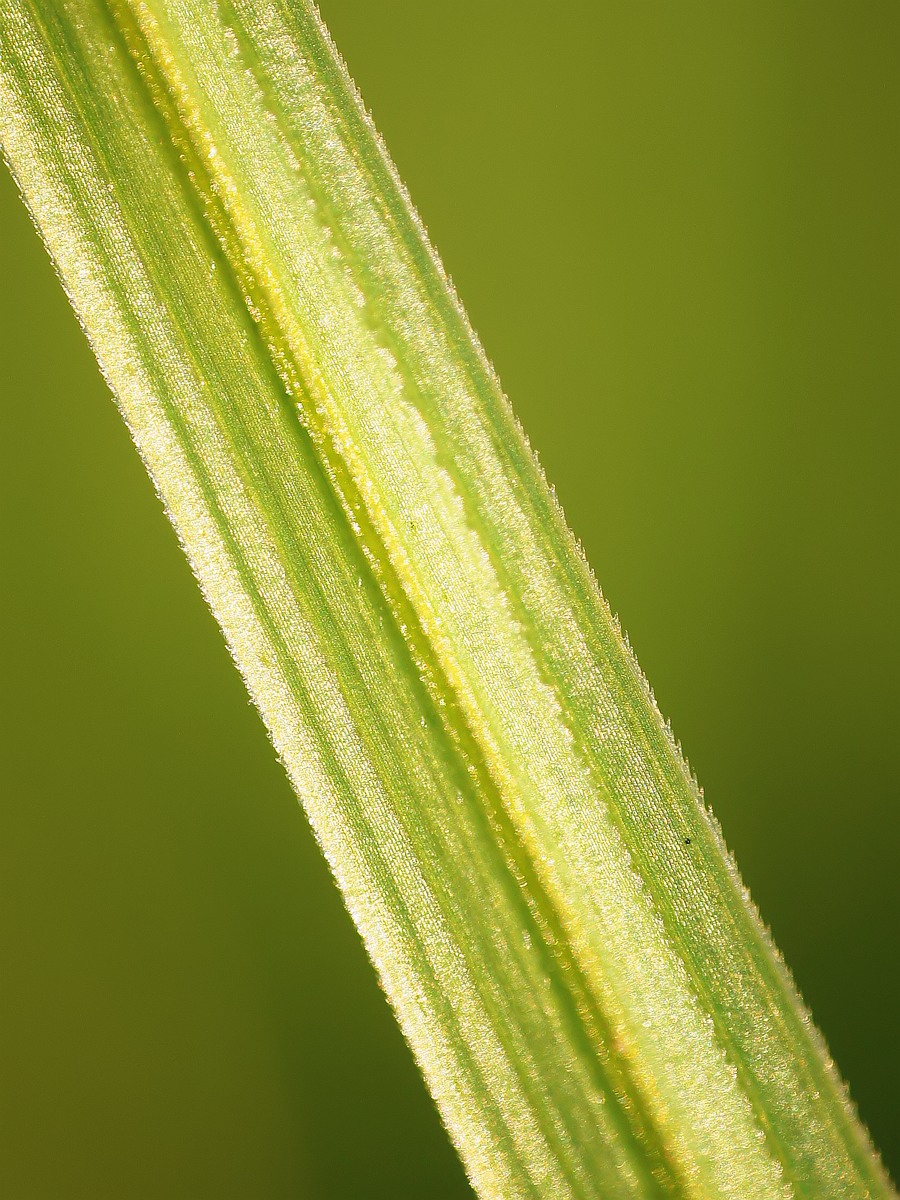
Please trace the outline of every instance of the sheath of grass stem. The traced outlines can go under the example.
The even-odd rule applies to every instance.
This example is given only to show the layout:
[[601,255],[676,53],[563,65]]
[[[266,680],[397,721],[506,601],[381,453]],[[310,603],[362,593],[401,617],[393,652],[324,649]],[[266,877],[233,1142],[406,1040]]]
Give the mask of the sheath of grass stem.
[[685,763],[559,509],[316,11],[306,0],[0,0],[0,131],[7,158],[204,591],[330,864],[473,1185],[484,1198],[883,1198],[893,1194],[824,1047],[751,905]]

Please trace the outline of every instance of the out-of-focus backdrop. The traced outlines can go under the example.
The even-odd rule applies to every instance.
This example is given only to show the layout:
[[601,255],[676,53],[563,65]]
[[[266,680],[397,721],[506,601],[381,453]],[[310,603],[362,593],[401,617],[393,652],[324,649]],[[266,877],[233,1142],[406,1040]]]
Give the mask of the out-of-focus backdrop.
[[[552,6],[532,0],[324,0],[322,8],[569,516],[716,811],[752,890],[891,1168],[898,1171],[898,766],[900,627],[900,312],[900,8],[891,0],[647,4],[585,0]],[[238,1200],[465,1197],[467,1186],[301,815],[8,177],[0,180],[0,489],[2,493],[2,804],[0,808],[0,1192],[10,1200]]]

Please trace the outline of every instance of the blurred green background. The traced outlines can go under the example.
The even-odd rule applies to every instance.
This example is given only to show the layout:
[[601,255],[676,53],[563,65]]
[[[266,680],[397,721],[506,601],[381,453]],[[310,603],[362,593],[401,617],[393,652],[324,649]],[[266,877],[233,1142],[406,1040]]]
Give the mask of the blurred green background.
[[[893,1171],[898,1172],[898,847],[900,314],[900,7],[891,2],[568,2],[473,0],[423,4],[328,0],[322,8],[514,403],[716,811],[747,879]],[[0,1193],[8,1200],[238,1198],[465,1197],[467,1187],[301,815],[8,178],[0,180],[3,691],[0,833]]]

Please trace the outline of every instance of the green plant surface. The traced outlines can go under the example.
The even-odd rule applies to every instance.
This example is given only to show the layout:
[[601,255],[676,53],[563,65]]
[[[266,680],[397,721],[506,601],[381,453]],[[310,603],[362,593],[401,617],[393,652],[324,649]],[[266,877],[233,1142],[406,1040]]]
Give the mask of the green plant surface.
[[725,853],[715,825],[598,590],[338,60],[311,10],[278,4],[2,4],[2,136],[8,158],[126,419],[322,846],[472,1181],[483,1195],[875,1196],[891,1194],[827,1056]]

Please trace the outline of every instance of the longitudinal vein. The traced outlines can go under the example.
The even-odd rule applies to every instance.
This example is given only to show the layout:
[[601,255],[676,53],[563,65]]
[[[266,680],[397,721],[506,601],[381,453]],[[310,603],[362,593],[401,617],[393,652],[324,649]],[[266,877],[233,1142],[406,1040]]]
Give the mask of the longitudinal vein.
[[293,0],[0,0],[0,128],[6,153],[195,570],[312,823],[473,1182],[486,1197],[872,1197],[892,1194],[824,1049],[748,900],[693,781],[565,523],[314,10]]

